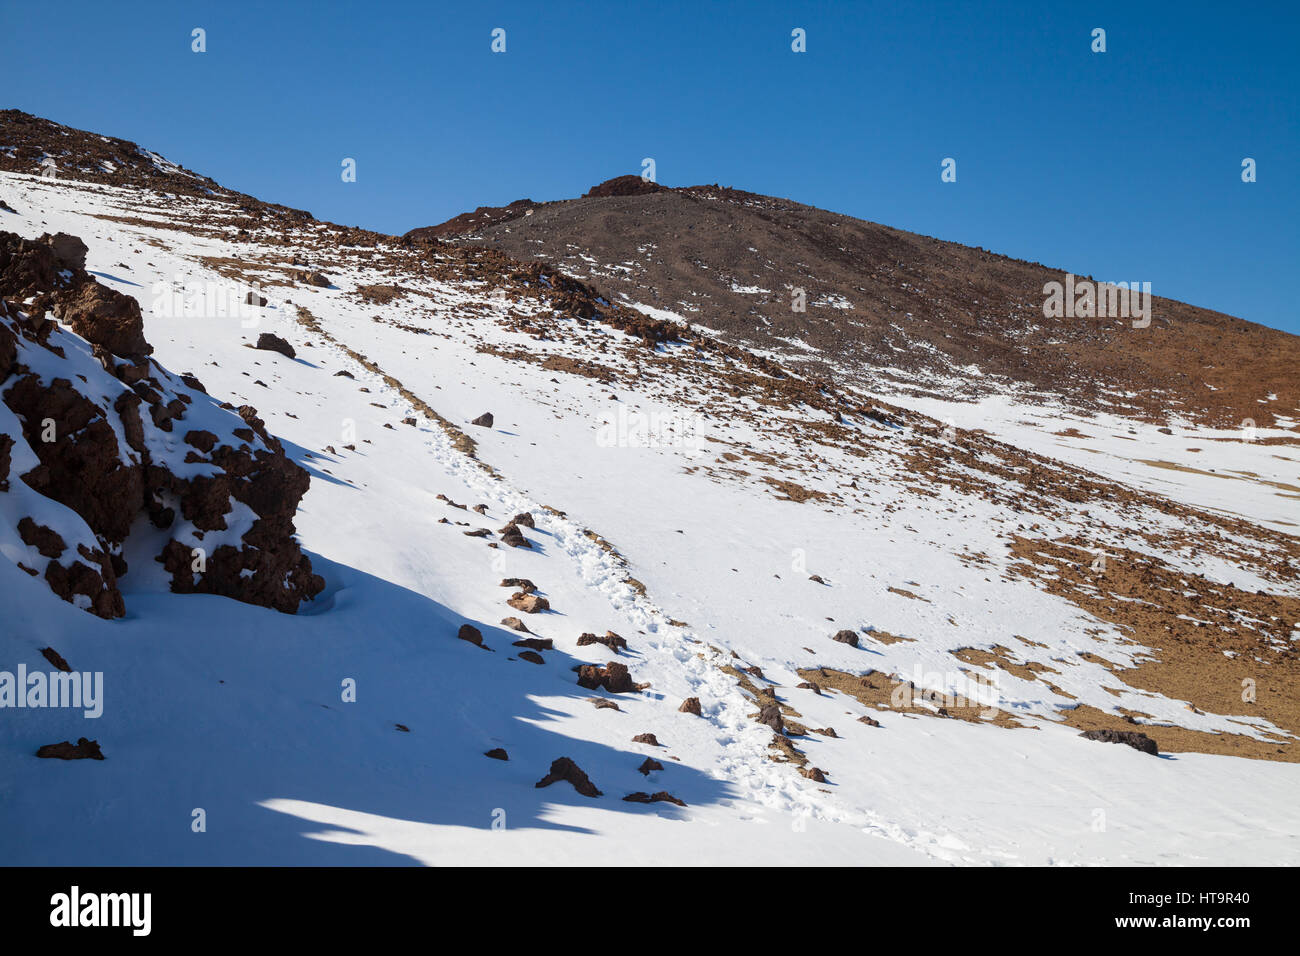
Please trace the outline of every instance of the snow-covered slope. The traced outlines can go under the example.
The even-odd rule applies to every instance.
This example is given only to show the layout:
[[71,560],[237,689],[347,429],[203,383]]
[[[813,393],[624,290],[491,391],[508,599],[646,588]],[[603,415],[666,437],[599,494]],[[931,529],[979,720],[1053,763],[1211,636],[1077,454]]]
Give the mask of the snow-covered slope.
[[[457,251],[415,246],[216,200],[0,173],[0,228],[27,237],[62,231],[84,239],[90,273],[140,301],[155,360],[200,378],[210,395],[256,412],[312,481],[294,523],[325,591],[292,616],[214,596],[173,594],[142,557],[120,581],[127,616],[106,622],[58,599],[7,560],[1,562],[0,670],[50,670],[40,649],[51,646],[78,672],[103,672],[103,716],[56,708],[0,710],[0,860],[12,863],[802,863],[889,864],[1296,863],[1300,857],[1294,670],[1300,594],[1286,498],[1220,494],[1223,478],[1179,470],[1172,486],[1055,451],[1033,426],[1019,443],[1014,409],[984,435],[937,407],[910,411],[792,377],[746,353],[579,316],[560,277]],[[623,662],[641,691],[617,693],[580,686],[578,666]],[[1145,730],[1161,743],[1160,757],[1078,736],[1089,728]],[[99,741],[105,761],[36,760],[37,746],[85,737]],[[1260,447],[1215,441],[1216,467],[1264,474]],[[589,798],[564,781],[535,787],[559,757],[571,757],[603,795]],[[510,604],[506,578],[529,579],[551,609],[531,614]],[[289,341],[297,357],[248,348],[265,332]],[[524,511],[527,547],[510,547],[499,531]],[[554,643],[534,663],[512,642],[531,636]],[[622,653],[579,637],[611,632],[627,640]],[[625,802],[634,792],[669,794],[685,804]],[[479,630],[486,650],[456,636],[465,623]],[[1242,679],[1255,681],[1257,699],[1242,701]],[[498,623],[521,618],[530,635]]]

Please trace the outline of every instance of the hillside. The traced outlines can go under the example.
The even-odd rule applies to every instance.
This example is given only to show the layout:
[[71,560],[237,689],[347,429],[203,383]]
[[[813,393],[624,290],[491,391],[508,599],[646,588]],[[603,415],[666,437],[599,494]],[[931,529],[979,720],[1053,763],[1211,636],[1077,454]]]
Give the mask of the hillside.
[[[488,208],[406,234],[482,243],[526,260],[538,257],[607,289],[613,296],[677,314],[738,344],[771,352],[801,371],[895,395],[971,399],[1013,391],[1021,401],[1065,401],[1075,410],[1108,412],[1162,425],[1209,424],[1224,427],[1292,425],[1299,398],[1300,337],[1154,295],[1148,328],[1134,328],[1134,316],[1044,318],[1045,284],[1066,282],[1066,271],[720,185],[638,190],[638,177],[621,177],[572,200]],[[1144,276],[1080,276],[1079,280],[1140,282]],[[792,310],[795,289],[805,290],[805,312]]]
[[[1031,330],[1013,347],[1007,329],[1041,325],[1041,268],[736,191],[613,186],[581,200],[480,210],[447,231],[395,237],[337,225],[226,189],[137,146],[9,111],[0,114],[0,671],[102,673],[101,715],[65,707],[6,707],[0,725],[0,829],[7,862],[37,864],[980,864],[1300,863],[1300,573],[1295,386],[1218,343],[1219,392],[1198,392],[1183,344],[1242,335],[1285,362],[1295,345],[1237,320],[1158,299],[1152,327]],[[105,614],[61,584],[72,551],[114,575]],[[787,264],[806,254],[809,313],[789,316],[734,286],[779,290],[796,281]],[[95,447],[98,477],[129,489],[118,498],[88,493],[46,467]],[[1177,420],[1127,393],[1147,373],[1185,404]],[[93,739],[105,759],[40,759],[39,748]],[[1124,347],[1143,332],[1181,343],[1152,351]],[[185,568],[210,535],[223,558]],[[1235,419],[1248,402],[1261,410],[1249,436]],[[813,307],[842,294],[853,308]]]

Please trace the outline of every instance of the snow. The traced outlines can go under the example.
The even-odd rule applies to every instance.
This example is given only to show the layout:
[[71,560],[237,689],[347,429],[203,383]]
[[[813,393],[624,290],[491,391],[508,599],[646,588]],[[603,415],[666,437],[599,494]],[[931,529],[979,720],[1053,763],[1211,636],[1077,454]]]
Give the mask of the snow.
[[[697,465],[698,447],[600,442],[600,427],[624,414],[682,414],[655,388],[610,387],[483,353],[477,347],[549,349],[466,307],[512,308],[464,286],[426,284],[429,293],[384,305],[383,315],[431,332],[423,337],[371,317],[379,310],[341,293],[385,276],[361,265],[329,270],[335,289],[270,287],[254,321],[219,308],[171,309],[144,291],[177,282],[219,291],[234,285],[199,260],[233,252],[227,241],[95,218],[130,207],[144,218],[166,218],[162,200],[130,190],[3,174],[0,180],[20,214],[5,223],[27,237],[60,230],[83,237],[103,281],[140,298],[156,361],[174,372],[193,371],[216,399],[252,405],[313,479],[295,522],[327,591],[294,617],[206,595],[173,595],[137,560],[123,582],[128,618],[107,623],[59,600],[13,565],[27,546],[1,540],[0,669],[44,667],[39,648],[52,645],[77,670],[105,673],[104,714],[90,723],[78,711],[22,709],[0,713],[0,852],[10,864],[557,864],[732,863],[1033,865],[1300,863],[1300,765],[1188,753],[1155,757],[1084,740],[1058,722],[1061,699],[1044,685],[999,672],[1000,705],[1028,726],[1015,730],[868,709],[844,695],[798,690],[797,666],[919,675],[927,687],[952,691],[965,678],[949,651],[1000,644],[1062,665],[1054,683],[1094,707],[1126,706],[1195,729],[1257,734],[1271,725],[1185,711],[1181,701],[1140,694],[1076,655],[1100,638],[1115,663],[1142,651],[1059,597],[958,559],[963,548],[1005,560],[1002,515],[944,488],[931,500],[900,493],[906,475],[871,473],[871,497],[893,507],[851,510],[780,500],[755,480],[711,480]],[[1292,514],[1268,485],[1148,466],[1154,460],[1196,466],[1185,450],[1214,435],[1163,435],[1111,415],[1081,420],[995,398],[976,406],[912,397],[910,406],[1120,480],[1138,481],[1178,498],[1275,524]],[[838,738],[801,737],[797,744],[831,781],[820,785],[767,758],[771,732],[749,717],[758,707],[719,667],[735,654],[776,682],[807,727],[835,727]],[[625,662],[649,690],[617,697],[622,712],[592,707],[572,668],[612,659],[604,647],[575,645],[580,632],[626,636]],[[502,577],[531,578],[555,611],[522,616],[535,635],[556,641],[541,667],[515,658]],[[328,335],[359,350],[476,440],[486,471],[392,387],[292,317],[306,305]],[[780,429],[712,418],[699,420],[700,436],[777,451]],[[1294,448],[1234,443],[1234,468],[1282,481]],[[524,509],[536,517],[531,550],[488,547],[462,530],[497,527]],[[558,756],[571,756],[606,795],[591,801],[565,784],[533,788]],[[100,740],[106,761],[34,760],[35,746],[85,736]],[[827,639],[839,628],[887,631],[910,640],[853,648]],[[243,347],[265,330],[291,341],[299,361]],[[623,803],[635,790],[667,790],[688,805]],[[480,628],[490,652],[454,638],[465,621]],[[1241,570],[1204,559],[1202,567],[1246,586]],[[445,506],[435,495],[487,507],[487,517]],[[702,719],[676,711],[688,696],[702,699]],[[834,494],[830,472],[799,482]],[[488,409],[497,417],[490,431],[465,424]],[[621,560],[585,536],[589,528],[615,544]],[[649,755],[666,765],[646,778],[635,769]],[[631,743],[645,731],[658,735],[662,749]],[[1093,440],[1055,438],[1068,423]],[[207,832],[191,831],[194,809],[205,810]],[[884,442],[908,438],[867,422]],[[483,757],[494,746],[509,751],[508,763]],[[156,448],[177,465],[178,447]],[[1137,426],[1139,443],[1118,439]]]

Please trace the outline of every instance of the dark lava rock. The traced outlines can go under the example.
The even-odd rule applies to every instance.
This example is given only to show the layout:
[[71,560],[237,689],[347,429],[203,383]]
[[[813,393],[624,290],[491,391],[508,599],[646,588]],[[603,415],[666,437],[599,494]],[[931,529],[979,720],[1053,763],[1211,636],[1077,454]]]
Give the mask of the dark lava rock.
[[41,746],[35,756],[42,758],[53,758],[66,760],[81,759],[92,759],[101,760],[105,759],[97,742],[81,737],[75,745],[67,741]]
[[255,348],[259,350],[273,351],[291,359],[295,358],[296,353],[292,345],[282,338],[272,333],[260,333]]
[[549,773],[535,784],[535,788],[543,788],[559,781],[568,781],[579,794],[594,798],[602,795],[585,773],[578,766],[574,761],[567,757],[562,757],[555,760],[551,765]]
[[632,682],[627,666],[617,662],[609,662],[606,666],[584,665],[579,669],[578,684],[586,689],[604,689],[611,693],[633,693],[643,688]]
[[460,639],[482,647],[483,643],[481,632],[474,626],[467,623],[461,625],[456,636]]
[[1124,744],[1142,752],[1155,756],[1159,755],[1158,747],[1155,741],[1144,733],[1132,731],[1118,731],[1107,729],[1085,731],[1079,735],[1085,739],[1106,742]]
[[41,648],[41,653],[50,664],[60,671],[67,673],[71,673],[71,668],[63,657],[51,647]]
[[506,750],[502,748],[496,748],[486,751],[484,755],[490,758],[504,761],[508,761],[508,755]]
[[837,642],[848,644],[856,648],[859,646],[859,636],[855,631],[847,629],[842,629],[835,634],[832,639]]
[[607,631],[604,636],[597,636],[591,633],[585,633],[579,636],[576,644],[581,647],[597,644],[605,646],[615,653],[627,648],[626,640],[612,631]]
[[669,802],[682,807],[686,806],[685,802],[673,796],[665,791],[659,791],[652,795],[644,792],[635,792],[624,797],[624,801],[629,802],[645,803],[660,802]]
[[767,725],[778,734],[784,733],[784,720],[778,705],[774,703],[769,703],[762,706],[758,717],[758,722]]
[[[162,535],[158,559],[168,574],[173,592],[216,594],[290,613],[325,588],[295,539],[293,518],[310,480],[307,472],[286,457],[281,443],[266,431],[254,408],[211,400],[192,377],[174,375],[150,359],[136,300],[103,286],[80,266],[82,246],[65,236],[40,243],[0,231],[0,380],[6,383],[0,399],[17,417],[23,429],[0,437],[0,488],[14,492],[9,473],[15,450],[40,463],[21,477],[24,494],[33,492],[76,514],[88,530],[46,562],[43,578],[55,594],[106,619],[126,614],[116,578],[126,570],[119,551],[138,517],[147,517],[156,529],[177,535]],[[153,456],[152,449],[173,447],[182,433],[190,446],[184,462],[211,466],[184,477]],[[53,549],[58,543],[34,524],[12,529],[37,553]],[[51,312],[91,344],[95,366],[77,365],[68,357],[78,346],[74,335],[48,317]],[[237,537],[227,521],[242,504],[254,514],[252,524]],[[205,410],[203,430],[183,427],[191,406]],[[48,419],[56,440],[43,440]]]

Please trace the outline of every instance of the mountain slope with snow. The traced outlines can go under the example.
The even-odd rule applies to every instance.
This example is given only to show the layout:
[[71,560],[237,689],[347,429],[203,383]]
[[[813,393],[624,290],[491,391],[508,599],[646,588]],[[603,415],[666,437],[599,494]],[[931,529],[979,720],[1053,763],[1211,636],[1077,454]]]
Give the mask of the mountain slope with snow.
[[[103,716],[63,707],[0,710],[0,860],[10,863],[758,863],[922,864],[1275,863],[1300,861],[1296,683],[1300,593],[1288,490],[1268,485],[1270,462],[1295,463],[1291,432],[1264,428],[1253,442],[1226,431],[1128,435],[1124,421],[1090,417],[1056,442],[1045,424],[1017,425],[1044,408],[999,395],[996,416],[950,422],[951,407],[907,408],[854,386],[834,387],[660,314],[621,307],[543,264],[515,262],[494,251],[376,236],[228,195],[0,172],[0,229],[29,238],[63,231],[86,242],[88,272],[139,301],[155,361],[197,375],[213,398],[253,409],[311,481],[293,522],[325,590],[292,616],[207,594],[177,594],[126,539],[125,618],[104,621],[60,599],[8,560],[0,561],[6,615],[0,627],[0,670],[50,670],[41,648],[54,648],[75,671],[103,672]],[[36,759],[38,746],[85,737],[99,741],[104,761]],[[1082,730],[1143,731],[1159,744],[1160,756],[1079,736]],[[602,792],[588,797],[566,781],[535,786],[565,756]],[[1135,436],[1174,468],[1127,468],[1124,445]],[[632,689],[586,686],[609,661],[627,666]],[[266,332],[290,342],[295,357],[250,347]],[[1253,473],[1249,494],[1224,491],[1222,472]],[[1202,445],[1213,466],[1184,465],[1189,446]],[[550,609],[529,613],[531,589]]]

